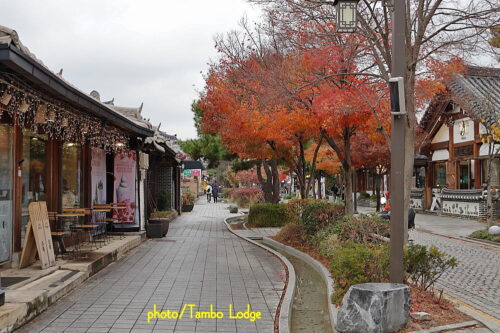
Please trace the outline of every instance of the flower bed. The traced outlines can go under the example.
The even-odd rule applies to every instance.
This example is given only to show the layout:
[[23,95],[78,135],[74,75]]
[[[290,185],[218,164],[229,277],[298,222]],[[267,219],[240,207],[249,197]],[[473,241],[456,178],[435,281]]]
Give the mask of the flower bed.
[[[344,217],[339,214],[340,208],[324,202],[312,201],[299,203],[295,200],[287,204],[286,210],[288,215],[295,211],[294,216],[290,216],[289,221],[274,238],[283,244],[294,247],[308,254],[323,264],[330,272],[334,281],[335,293],[331,302],[336,304],[340,303],[346,291],[354,284],[368,282],[388,282],[389,270],[389,245],[373,235],[389,237],[389,226],[387,221],[374,217],[363,216],[353,217]],[[429,321],[419,321],[411,318],[404,332],[471,320],[468,316],[455,309],[451,303],[434,295],[431,290],[434,283],[444,271],[457,265],[456,259],[450,257],[434,247],[427,248],[420,245],[409,245],[405,251],[405,282],[411,286],[413,299],[411,313],[424,311],[431,314],[433,319]]]

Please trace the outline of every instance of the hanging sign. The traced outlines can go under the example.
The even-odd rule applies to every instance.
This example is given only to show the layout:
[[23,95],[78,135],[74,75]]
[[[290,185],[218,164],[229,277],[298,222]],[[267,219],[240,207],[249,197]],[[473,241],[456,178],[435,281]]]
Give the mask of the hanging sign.
[[115,153],[114,164],[114,202],[119,203],[126,203],[126,209],[118,209],[113,212],[113,217],[118,221],[115,223],[124,224],[119,227],[135,227],[139,226],[138,216],[136,208],[137,204],[137,156],[135,151],[131,151],[124,150]]

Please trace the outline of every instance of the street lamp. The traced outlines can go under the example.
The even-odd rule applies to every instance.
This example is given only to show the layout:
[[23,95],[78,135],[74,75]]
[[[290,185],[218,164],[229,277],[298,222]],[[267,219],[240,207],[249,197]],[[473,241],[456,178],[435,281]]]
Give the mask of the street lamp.
[[[407,240],[407,221],[408,217],[405,196],[406,185],[405,178],[405,164],[407,153],[405,149],[406,142],[406,126],[407,120],[405,94],[406,60],[406,0],[383,0],[383,4],[392,12],[392,55],[390,87],[391,93],[392,124],[391,137],[391,204],[390,227],[391,232],[390,263],[390,281],[394,283],[403,283],[403,262],[404,246]],[[333,0],[337,8],[337,32],[355,32],[357,22],[356,13],[357,0]]]
[[337,28],[336,32],[343,33],[351,33],[356,31],[357,25],[357,14],[356,10],[359,0],[335,0],[333,4],[336,6],[337,14],[337,23],[336,28]]

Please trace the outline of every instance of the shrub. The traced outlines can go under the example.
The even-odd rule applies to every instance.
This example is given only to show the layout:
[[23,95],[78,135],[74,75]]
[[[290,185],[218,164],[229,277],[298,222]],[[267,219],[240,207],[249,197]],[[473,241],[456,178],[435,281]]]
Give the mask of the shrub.
[[332,224],[343,216],[344,212],[344,207],[340,205],[333,204],[326,201],[319,201],[315,202],[311,202],[304,206],[302,213],[301,224],[302,224],[307,235],[314,235],[318,231],[323,228],[325,228]]
[[317,246],[318,251],[320,255],[329,258],[333,258],[333,254],[342,246],[342,244],[337,234],[330,232],[329,233],[325,233],[324,237],[322,237]]
[[286,195],[282,198],[288,200],[290,199],[293,199],[294,196],[292,195]]
[[261,189],[255,188],[234,188],[228,192],[229,197],[231,201],[235,203],[240,207],[245,208],[243,207],[248,207],[255,203],[263,201],[263,193]]
[[439,251],[438,247],[432,246],[428,248],[426,246],[411,244],[405,250],[404,258],[405,274],[405,280],[410,281],[425,290],[433,286],[436,281],[441,277],[444,272],[458,265],[457,259],[449,256],[446,253]]
[[153,212],[150,214],[150,218],[154,219],[157,218],[165,218],[169,216],[174,211],[170,210],[164,210],[162,211],[157,211]]
[[487,240],[500,243],[500,235],[490,235],[486,229],[482,229],[484,230],[479,230],[474,232],[469,236],[473,238],[474,238]]
[[359,199],[368,199],[370,198],[370,194],[369,194],[365,191],[361,191],[359,194]]
[[157,199],[157,208],[159,211],[163,211],[168,209],[170,205],[169,198],[169,197],[166,191],[164,190],[160,190],[162,191],[159,191]]
[[293,244],[298,244],[303,245],[306,241],[306,236],[301,226],[297,224],[293,223],[289,223],[284,225],[274,238],[279,241],[284,243]]
[[366,245],[349,242],[344,246],[333,251],[332,255],[334,259],[331,263],[330,268],[335,287],[335,292],[333,296],[333,301],[337,304],[341,302],[342,298],[351,286],[355,284],[371,282],[383,282],[388,279],[389,271],[389,247],[385,244],[374,244]]
[[370,197],[370,200],[373,201],[377,201],[377,195],[376,194],[372,194]]
[[248,222],[249,226],[254,227],[281,227],[286,223],[285,206],[284,204],[262,203],[257,203],[251,206],[248,217]]
[[191,193],[189,192],[185,192],[183,193],[182,194],[182,205],[184,206],[193,205],[195,200],[195,196]]
[[310,203],[316,202],[320,202],[320,200],[308,199],[294,199],[287,202],[285,209],[288,222],[293,223],[299,223],[301,219],[304,208],[304,207]]
[[354,216],[344,217],[343,220],[335,225],[334,232],[338,233],[340,240],[344,241],[351,240],[357,243],[367,243],[376,241],[371,234],[376,234],[387,237],[390,235],[389,230],[389,221],[375,216],[369,216],[361,215],[359,216]]
[[222,194],[223,198],[229,198],[229,195],[230,191],[234,190],[232,189],[234,188],[223,188],[222,190]]

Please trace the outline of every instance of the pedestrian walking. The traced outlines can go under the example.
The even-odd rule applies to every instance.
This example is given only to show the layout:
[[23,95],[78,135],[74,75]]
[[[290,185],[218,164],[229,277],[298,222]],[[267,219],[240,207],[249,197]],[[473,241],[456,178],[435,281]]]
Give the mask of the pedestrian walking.
[[338,195],[339,189],[335,183],[332,187],[333,197],[334,195],[334,201],[337,201],[337,197]]
[[212,190],[213,190],[211,185],[209,183],[206,188],[206,189],[207,202],[209,203],[211,202]]
[[214,203],[217,203],[218,202],[219,188],[215,183],[212,187],[212,194],[214,201]]

